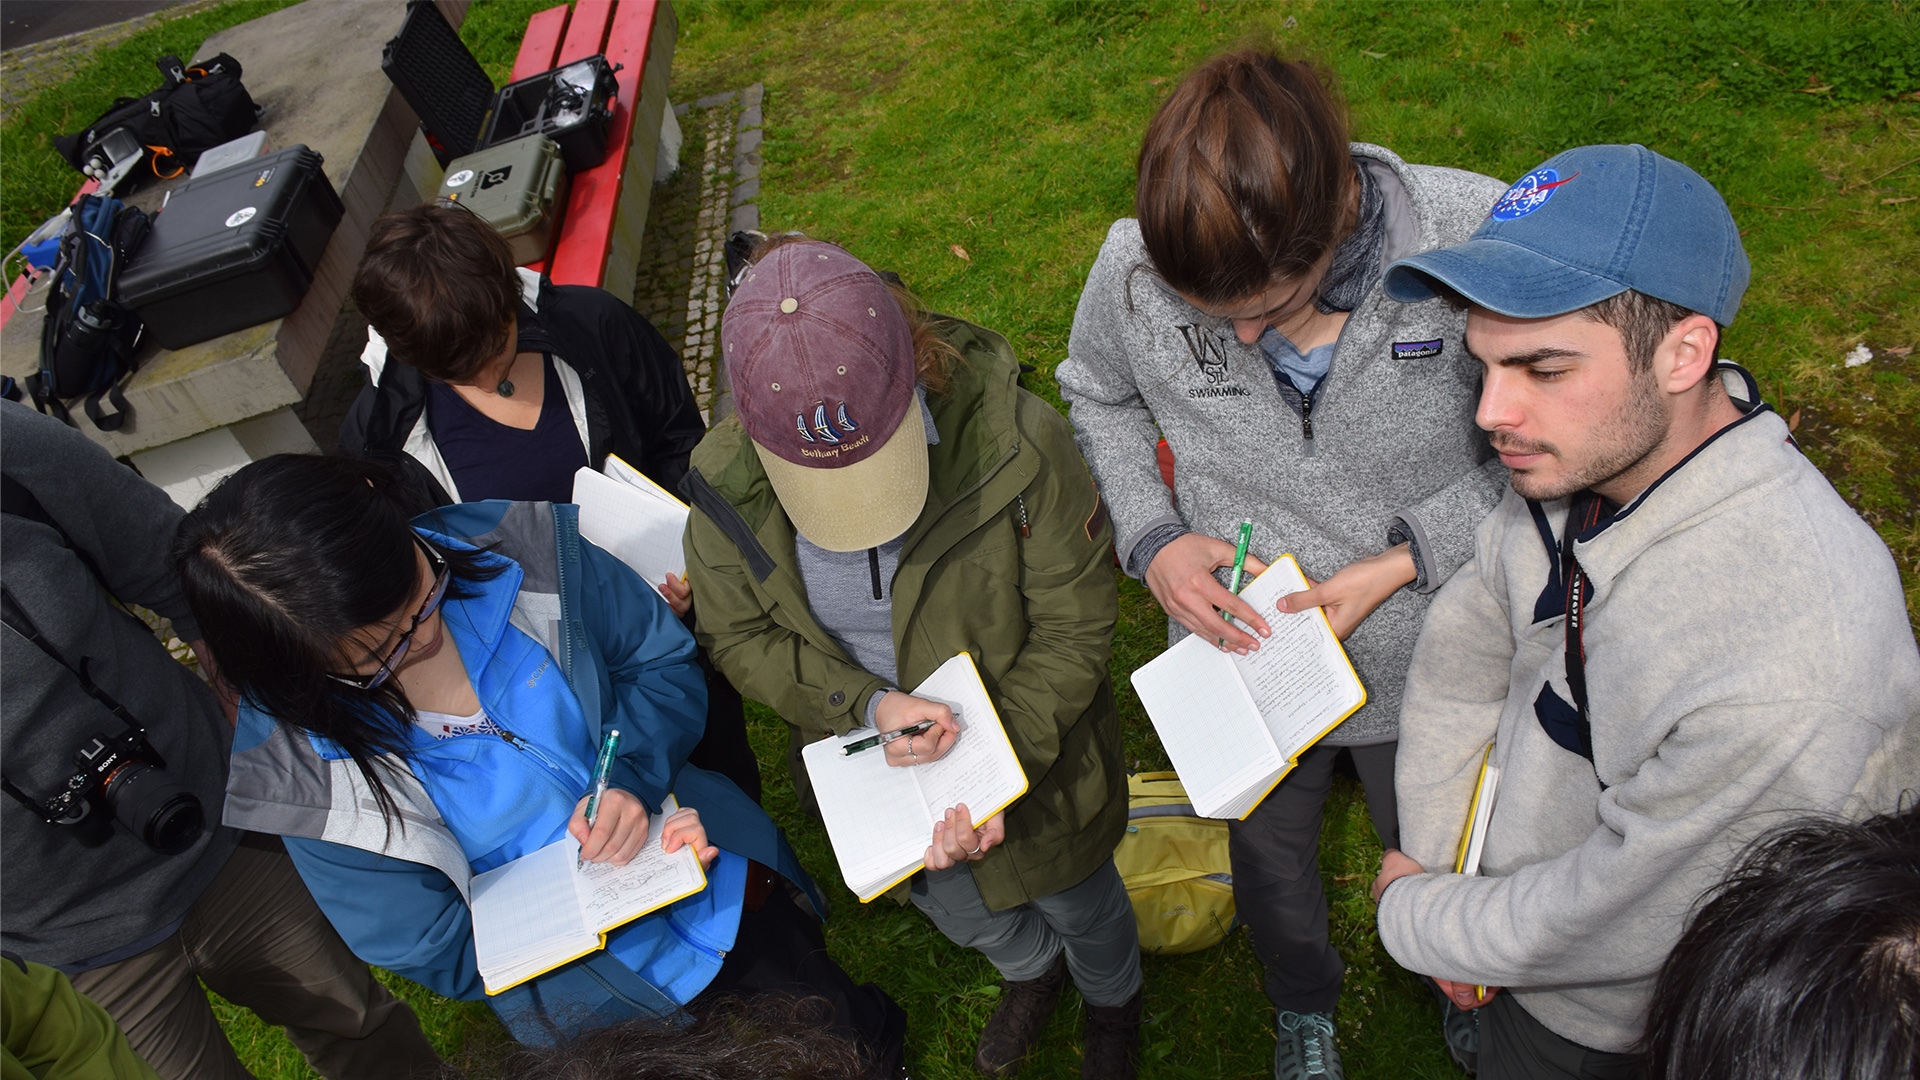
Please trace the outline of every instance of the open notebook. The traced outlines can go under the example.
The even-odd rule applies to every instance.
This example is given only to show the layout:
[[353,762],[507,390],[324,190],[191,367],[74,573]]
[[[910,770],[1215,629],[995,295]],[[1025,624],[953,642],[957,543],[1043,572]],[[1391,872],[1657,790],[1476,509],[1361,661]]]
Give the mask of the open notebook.
[[921,868],[935,825],[949,808],[965,802],[977,826],[1027,792],[1028,782],[968,653],[954,656],[910,693],[950,706],[959,722],[960,734],[946,755],[934,762],[914,767],[890,767],[881,746],[844,756],[839,747],[874,733],[870,728],[808,744],[802,753],[843,878],[864,904]]
[[660,814],[651,816],[648,839],[634,859],[623,867],[598,862],[575,868],[580,845],[570,835],[473,878],[470,904],[477,963],[487,995],[494,995],[603,947],[608,931],[706,888],[706,877],[692,848],[685,845],[670,855],[662,849],[661,837],[666,817],[679,807],[669,795]]
[[1197,634],[1187,637],[1133,673],[1131,680],[1197,812],[1206,817],[1244,819],[1311,746],[1366,702],[1366,691],[1321,610],[1281,614],[1276,605],[1279,597],[1308,588],[1295,559],[1286,554],[1245,587],[1240,594],[1267,622],[1273,633],[1248,657],[1224,652]]
[[584,537],[617,557],[653,586],[663,584],[669,574],[679,578],[687,572],[682,538],[689,516],[689,507],[615,455],[608,455],[602,473],[584,467],[576,472],[572,498],[579,508],[579,529]]

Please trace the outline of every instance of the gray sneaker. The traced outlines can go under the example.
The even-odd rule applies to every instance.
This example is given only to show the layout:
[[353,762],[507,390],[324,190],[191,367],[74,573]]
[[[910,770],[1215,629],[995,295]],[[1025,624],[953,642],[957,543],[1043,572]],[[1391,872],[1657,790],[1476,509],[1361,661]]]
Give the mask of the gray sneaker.
[[1275,1080],[1344,1080],[1344,1069],[1335,1042],[1335,1027],[1331,1015],[1323,1013],[1298,1013],[1282,1010],[1276,1012],[1278,1034],[1274,1062]]
[[1443,1005],[1443,1033],[1449,1054],[1456,1065],[1469,1077],[1477,1076],[1478,1030],[1479,1009],[1462,1010],[1449,1001]]

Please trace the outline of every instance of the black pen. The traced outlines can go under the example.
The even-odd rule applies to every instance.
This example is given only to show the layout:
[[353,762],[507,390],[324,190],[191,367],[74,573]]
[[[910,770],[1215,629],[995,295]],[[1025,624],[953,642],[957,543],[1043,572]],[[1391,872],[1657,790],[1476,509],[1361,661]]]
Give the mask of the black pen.
[[859,751],[879,746],[883,746],[897,739],[923,734],[937,725],[935,720],[925,720],[908,727],[889,732],[872,735],[841,746],[842,755],[850,755]]

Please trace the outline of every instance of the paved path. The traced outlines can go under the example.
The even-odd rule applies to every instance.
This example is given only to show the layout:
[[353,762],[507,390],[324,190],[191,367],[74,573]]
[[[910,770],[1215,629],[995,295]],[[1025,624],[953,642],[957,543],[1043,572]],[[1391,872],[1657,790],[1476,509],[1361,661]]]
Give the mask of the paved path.
[[[71,77],[97,50],[115,45],[162,21],[192,14],[217,5],[223,0],[91,0],[60,0],[50,3],[16,0],[7,0],[0,7],[5,23],[4,52],[0,52],[0,106],[8,109],[37,95],[41,90]],[[21,9],[42,7],[62,9],[55,17],[37,25],[40,30],[52,28],[62,35],[48,38],[24,28],[17,43],[14,26]],[[109,14],[119,21],[104,22]],[[160,84],[156,71],[153,85]],[[128,18],[132,12],[146,12]]]

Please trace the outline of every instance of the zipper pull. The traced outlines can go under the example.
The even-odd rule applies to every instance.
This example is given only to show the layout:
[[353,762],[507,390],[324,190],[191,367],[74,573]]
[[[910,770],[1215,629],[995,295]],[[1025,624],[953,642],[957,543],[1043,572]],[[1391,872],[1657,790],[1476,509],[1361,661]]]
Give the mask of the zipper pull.
[[1306,442],[1312,443],[1314,436],[1311,420],[1312,404],[1312,395],[1302,395],[1302,404],[1301,411],[1303,438]]
[[497,730],[503,740],[507,742],[516,749],[524,749],[523,741],[521,740],[510,731],[502,727]]
[[1019,528],[1022,538],[1030,538],[1031,534],[1027,509],[1022,495],[1016,495],[1016,503],[1019,516]]

